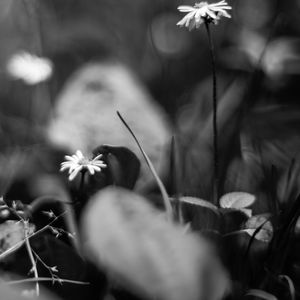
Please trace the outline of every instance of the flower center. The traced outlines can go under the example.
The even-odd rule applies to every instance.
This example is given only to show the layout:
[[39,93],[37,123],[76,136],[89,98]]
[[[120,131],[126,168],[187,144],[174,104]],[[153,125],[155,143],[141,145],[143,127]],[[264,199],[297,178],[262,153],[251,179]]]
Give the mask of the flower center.
[[90,164],[90,160],[86,158],[81,158],[78,162],[79,165],[86,166]]
[[206,2],[201,2],[199,3],[195,3],[194,7],[197,8],[201,8],[209,4]]

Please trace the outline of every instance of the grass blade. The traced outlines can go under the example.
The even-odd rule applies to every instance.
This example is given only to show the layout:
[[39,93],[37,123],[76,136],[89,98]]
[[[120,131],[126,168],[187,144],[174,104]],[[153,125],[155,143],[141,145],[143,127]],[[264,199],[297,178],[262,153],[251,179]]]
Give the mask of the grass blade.
[[173,216],[173,211],[169,196],[164,185],[158,175],[153,165],[148,156],[143,149],[134,133],[127,123],[121,115],[119,111],[117,111],[117,115],[128,130],[134,139],[142,154],[148,166],[156,181],[161,193],[163,199],[166,212],[169,220],[172,220]]

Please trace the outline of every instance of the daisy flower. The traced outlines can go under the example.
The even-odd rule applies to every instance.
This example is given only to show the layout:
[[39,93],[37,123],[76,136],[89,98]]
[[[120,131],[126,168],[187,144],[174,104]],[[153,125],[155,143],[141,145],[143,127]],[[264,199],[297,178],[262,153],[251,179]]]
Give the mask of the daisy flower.
[[206,22],[215,24],[219,21],[222,16],[229,18],[231,17],[226,10],[231,10],[232,8],[223,0],[217,3],[209,4],[206,2],[195,3],[195,6],[178,6],[178,11],[187,13],[176,25],[183,27],[183,26],[188,27],[190,31],[195,28],[199,28],[202,23]]
[[65,157],[66,161],[62,162],[61,165],[60,171],[63,171],[68,170],[69,176],[69,180],[71,181],[76,177],[78,173],[84,171],[82,170],[87,170],[90,174],[94,176],[95,172],[100,172],[102,168],[104,168],[108,166],[101,160],[102,154],[101,154],[97,156],[93,159],[89,159],[84,156],[80,150],[77,150],[75,154],[71,156],[67,155]]
[[39,57],[24,51],[14,54],[9,60],[6,69],[9,75],[14,78],[23,80],[26,84],[30,85],[34,85],[44,81],[50,78],[53,72],[53,66],[52,62],[48,59],[43,57]]

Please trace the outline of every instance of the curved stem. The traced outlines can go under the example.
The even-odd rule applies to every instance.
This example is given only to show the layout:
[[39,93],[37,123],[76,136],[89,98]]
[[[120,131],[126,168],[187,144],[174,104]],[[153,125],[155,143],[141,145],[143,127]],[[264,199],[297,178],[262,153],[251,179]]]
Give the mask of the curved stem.
[[152,174],[155,179],[157,184],[159,188],[163,199],[167,217],[169,221],[173,221],[173,210],[170,198],[163,183],[159,177],[151,161],[146,153],[140,144],[137,138],[132,130],[124,119],[119,112],[117,110],[117,114],[120,119],[124,125],[128,130],[132,136],[140,150]]
[[205,24],[207,32],[210,51],[212,68],[213,78],[213,159],[214,163],[213,192],[213,201],[216,206],[218,206],[218,195],[219,175],[219,168],[218,145],[218,139],[217,116],[217,81],[216,72],[215,55],[214,46],[210,31],[209,24],[208,22],[205,22]]

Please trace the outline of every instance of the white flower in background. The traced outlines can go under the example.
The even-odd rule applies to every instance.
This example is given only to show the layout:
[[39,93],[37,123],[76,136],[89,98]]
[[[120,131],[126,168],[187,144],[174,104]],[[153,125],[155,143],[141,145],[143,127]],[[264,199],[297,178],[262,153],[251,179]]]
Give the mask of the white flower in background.
[[80,150],[77,150],[75,155],[70,156],[66,155],[65,157],[66,161],[61,163],[61,166],[60,171],[70,170],[69,171],[69,180],[72,181],[77,175],[77,174],[83,170],[87,170],[92,176],[96,173],[94,172],[100,172],[103,167],[104,169],[107,165],[101,160],[102,154],[101,154],[97,156],[93,159],[89,159],[85,157],[84,156]]
[[182,20],[179,21],[176,25],[183,27],[183,26],[188,27],[190,31],[195,28],[199,28],[202,23],[206,22],[215,24],[219,21],[222,16],[229,18],[231,17],[226,10],[231,10],[232,8],[223,0],[213,4],[209,4],[206,2],[195,3],[195,6],[179,6],[178,9],[181,12],[185,12],[187,13]]
[[6,68],[9,75],[14,78],[23,80],[26,84],[30,85],[34,85],[44,81],[50,78],[53,72],[53,65],[51,61],[47,58],[39,57],[24,51],[13,55],[9,60]]

